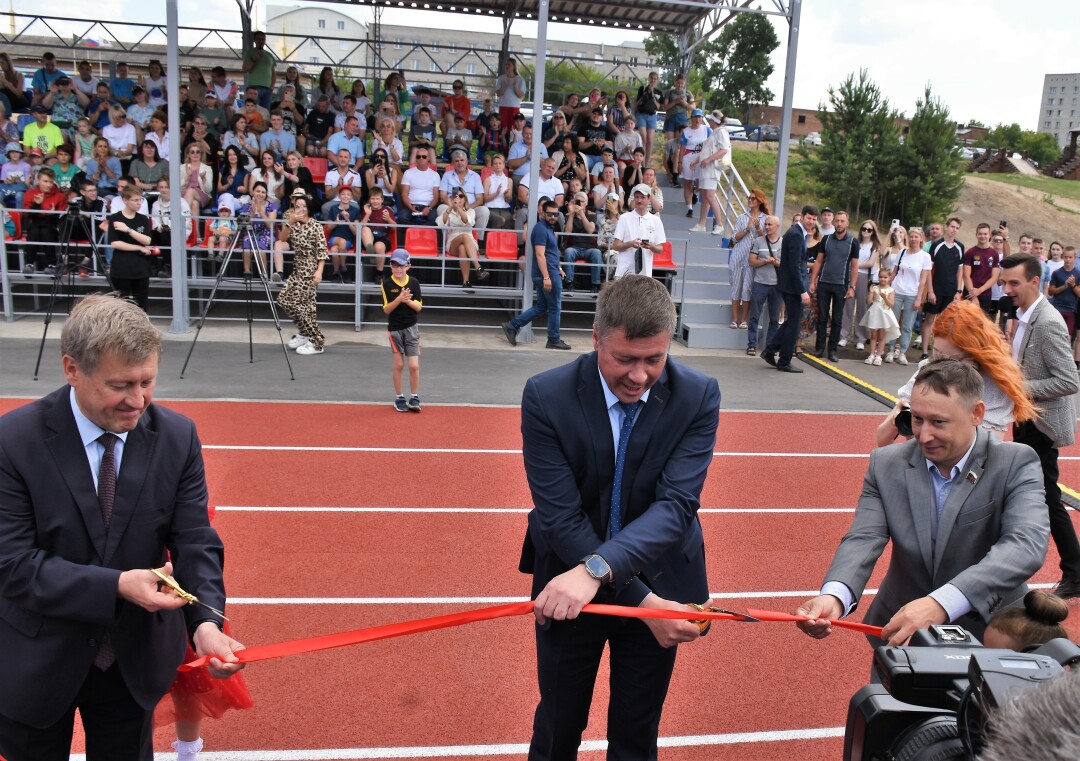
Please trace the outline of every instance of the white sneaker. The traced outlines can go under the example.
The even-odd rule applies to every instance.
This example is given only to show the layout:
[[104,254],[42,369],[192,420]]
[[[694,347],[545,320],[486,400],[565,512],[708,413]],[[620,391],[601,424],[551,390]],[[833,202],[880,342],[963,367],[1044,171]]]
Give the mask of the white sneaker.
[[847,339],[841,338],[838,343],[839,348],[840,347],[845,347],[849,344],[848,343]]
[[889,351],[884,355],[883,360],[886,363],[893,363],[895,356],[895,351]]
[[721,235],[723,231],[723,229],[719,226],[714,226],[711,232],[712,235]]
[[320,354],[324,352],[323,347],[316,347],[309,342],[308,342],[296,348],[296,353],[302,355],[309,355]]
[[896,360],[895,360],[897,364],[905,366],[909,364],[906,356],[903,352],[897,353]]
[[921,348],[922,344],[922,340],[921,336],[916,336],[912,344],[912,348]]
[[706,230],[705,226],[700,224],[696,224],[689,229],[690,232],[705,232]]
[[879,355],[875,355],[874,358],[873,364],[876,366],[880,366],[882,363],[882,357]]
[[859,341],[856,345],[856,350],[861,351],[865,349],[864,343]]
[[290,340],[287,345],[291,349],[296,349],[305,344],[310,342],[307,337],[296,334]]
[[877,355],[871,354],[864,360],[864,364],[868,365],[872,365],[876,356]]

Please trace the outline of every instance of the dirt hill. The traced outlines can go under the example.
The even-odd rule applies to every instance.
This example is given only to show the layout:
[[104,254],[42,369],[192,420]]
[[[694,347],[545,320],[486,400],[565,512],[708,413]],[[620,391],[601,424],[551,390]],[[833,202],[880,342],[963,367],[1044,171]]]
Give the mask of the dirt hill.
[[959,238],[967,245],[975,242],[975,225],[984,221],[994,226],[1002,219],[1008,221],[1013,247],[1020,232],[1028,231],[1044,240],[1048,249],[1050,241],[1058,240],[1067,245],[1080,245],[1080,202],[1066,198],[1049,196],[1041,191],[1015,186],[978,176],[968,175],[955,214],[965,222]]

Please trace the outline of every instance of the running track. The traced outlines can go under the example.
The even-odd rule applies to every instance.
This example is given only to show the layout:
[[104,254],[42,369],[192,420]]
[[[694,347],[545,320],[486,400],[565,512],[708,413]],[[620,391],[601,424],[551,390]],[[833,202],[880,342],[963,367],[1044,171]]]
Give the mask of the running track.
[[[520,456],[519,412],[514,408],[427,407],[421,415],[399,415],[386,405],[165,402],[198,422],[216,521],[227,548],[226,578],[236,636],[249,644],[267,643],[448,613],[527,597],[529,579],[515,570],[530,501]],[[530,619],[522,617],[256,664],[244,672],[257,707],[205,723],[206,761],[524,756],[537,695]],[[791,610],[815,590],[856,503],[877,416],[723,412],[715,460],[704,490],[702,515],[711,588],[720,605]],[[820,643],[785,625],[721,623],[701,642],[682,648],[661,728],[663,759],[839,759],[848,697],[865,682],[871,652],[861,636],[843,631]],[[602,758],[607,679],[602,671],[582,758]],[[1080,447],[1063,451],[1062,482],[1080,485]],[[1057,580],[1054,549],[1035,583]],[[157,730],[155,748],[165,752],[174,735],[170,726]],[[0,399],[0,413],[24,403]]]

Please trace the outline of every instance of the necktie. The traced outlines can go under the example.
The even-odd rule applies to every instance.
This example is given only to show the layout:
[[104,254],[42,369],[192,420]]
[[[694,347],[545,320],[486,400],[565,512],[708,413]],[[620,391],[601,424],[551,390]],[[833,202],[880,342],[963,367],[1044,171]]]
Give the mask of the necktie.
[[[98,478],[98,497],[104,525],[107,534],[111,521],[116,488],[115,445],[118,438],[115,434],[106,432],[97,439],[104,449],[100,464]],[[115,654],[108,632],[103,635],[100,646],[94,658],[94,665],[103,671],[109,668],[115,660]]]
[[609,523],[610,529],[610,535],[612,539],[622,528],[621,501],[621,493],[622,481],[628,442],[636,415],[640,409],[641,403],[626,403],[618,402],[619,406],[624,415],[616,454],[616,462],[613,482]]

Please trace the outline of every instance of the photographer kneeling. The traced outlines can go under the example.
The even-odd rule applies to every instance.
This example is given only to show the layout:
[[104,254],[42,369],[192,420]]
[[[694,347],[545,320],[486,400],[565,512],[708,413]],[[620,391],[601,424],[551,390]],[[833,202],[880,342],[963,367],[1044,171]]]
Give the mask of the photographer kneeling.
[[894,645],[905,643],[917,629],[948,622],[957,623],[981,638],[992,613],[1022,598],[1027,591],[1026,581],[1041,567],[1046,553],[1049,531],[1039,462],[1031,447],[997,440],[980,427],[985,413],[982,378],[973,366],[944,356],[927,364],[918,374],[911,395],[913,440],[873,450],[852,525],[839,545],[818,597],[806,601],[795,613],[811,618],[798,626],[809,635],[820,639],[831,633],[830,621],[853,613],[885,544],[892,543],[890,566],[863,621],[883,627],[883,639]]

